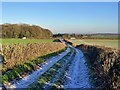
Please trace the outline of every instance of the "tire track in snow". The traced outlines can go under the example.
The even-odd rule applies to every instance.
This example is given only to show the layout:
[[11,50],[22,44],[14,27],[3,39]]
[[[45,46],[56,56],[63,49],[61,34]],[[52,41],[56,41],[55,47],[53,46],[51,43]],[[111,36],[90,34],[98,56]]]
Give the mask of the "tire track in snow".
[[74,48],[76,50],[76,54],[73,61],[71,65],[66,73],[66,81],[64,85],[62,86],[65,88],[91,88],[91,85],[89,79],[89,74],[88,69],[85,63],[85,59],[81,50]]
[[67,64],[68,64],[74,53],[73,51],[66,59],[63,60],[67,60],[63,62],[65,63],[63,63],[61,68],[59,68],[58,72],[52,80],[48,81],[44,87],[45,90],[49,90],[49,87],[54,86],[54,85],[58,78],[59,79],[61,75],[61,73],[65,68]]

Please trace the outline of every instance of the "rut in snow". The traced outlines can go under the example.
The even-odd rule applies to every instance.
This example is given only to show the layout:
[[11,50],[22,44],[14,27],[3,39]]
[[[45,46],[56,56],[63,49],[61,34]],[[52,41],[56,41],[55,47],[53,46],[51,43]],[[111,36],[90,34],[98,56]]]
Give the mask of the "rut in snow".
[[65,88],[91,88],[91,86],[89,78],[89,74],[88,69],[85,63],[85,59],[83,54],[81,50],[74,48],[76,50],[76,54],[74,58],[74,59],[66,72],[66,75],[65,76],[66,80],[63,86]]

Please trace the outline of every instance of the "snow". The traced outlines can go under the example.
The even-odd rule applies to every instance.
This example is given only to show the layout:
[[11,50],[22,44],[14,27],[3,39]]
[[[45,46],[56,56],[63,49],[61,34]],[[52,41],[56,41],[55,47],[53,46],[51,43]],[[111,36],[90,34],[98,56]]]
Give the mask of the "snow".
[[[83,54],[82,51],[76,48],[75,48],[68,44],[68,47],[71,47],[76,50],[76,53],[74,59],[71,64],[68,68],[67,72],[66,70],[65,79],[66,80],[63,86],[62,84],[63,89],[64,88],[91,88],[92,86],[89,80],[89,71],[85,63],[85,59]],[[64,52],[54,57],[52,57],[46,60],[46,62],[42,65],[41,66],[41,67],[29,75],[23,78],[22,79],[15,82],[9,87],[12,88],[26,88],[35,81],[44,73],[58,61],[70,52],[70,48],[66,48],[68,49]],[[54,80],[47,83],[48,84],[53,84],[56,79],[57,79],[59,75],[58,75]],[[62,70],[61,68],[60,70]],[[59,74],[61,73],[57,73]]]
[[[81,50],[75,48],[70,45],[67,46],[71,47],[76,50],[76,54],[73,61],[72,62],[70,66],[69,66],[67,71],[66,72],[65,76],[64,76],[65,78],[63,79],[67,80],[63,82],[65,83],[59,87],[61,88],[67,89],[70,88],[74,88],[72,89],[77,88],[91,88],[93,87],[91,83],[90,84],[89,75],[89,71],[86,65],[85,59],[83,54]],[[65,66],[67,62],[65,63],[64,63],[62,67],[59,71],[59,73],[57,73],[56,77],[52,80],[47,83],[46,84],[44,87],[46,89],[50,87],[48,86],[51,86],[55,84],[54,82],[59,78],[61,74],[61,70],[65,69],[64,68],[64,64]],[[71,55],[67,60],[68,62],[71,57],[73,53]]]
[[80,49],[73,48],[76,50],[76,54],[74,60],[73,60],[71,65],[69,67],[68,71],[66,73],[65,78],[66,76],[66,81],[64,85],[62,86],[65,88],[91,88],[91,85],[89,79],[89,74],[88,69],[85,63],[85,59],[83,55],[82,51],[78,50]]
[[62,67],[58,69],[58,71],[56,72],[58,72],[55,76],[54,78],[47,82],[45,86],[44,87],[45,90],[47,90],[49,87],[54,85],[55,83],[60,77],[62,73],[61,73],[65,68],[66,66],[70,61],[73,55],[73,51],[70,56],[67,57],[62,65]]
[[17,81],[12,84],[9,88],[26,88],[31,84],[38,79],[38,77],[42,75],[44,73],[58,61],[68,53],[70,52],[70,48],[66,48],[68,49],[64,52],[63,52],[60,54],[54,57],[47,59],[45,63],[43,64],[45,65],[43,65],[38,69],[29,75],[25,77],[20,80]]

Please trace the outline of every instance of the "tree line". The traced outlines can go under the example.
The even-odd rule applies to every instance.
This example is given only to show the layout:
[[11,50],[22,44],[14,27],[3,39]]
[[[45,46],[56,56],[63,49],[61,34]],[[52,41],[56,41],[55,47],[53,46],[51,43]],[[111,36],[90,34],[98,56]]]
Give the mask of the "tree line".
[[83,35],[81,34],[74,34],[76,33],[70,34],[62,34],[58,33],[60,34],[55,34],[54,33],[53,38],[65,38],[69,39],[72,38],[79,39],[83,38]]
[[31,38],[40,39],[51,38],[52,37],[52,33],[49,29],[45,29],[39,26],[26,24],[2,24],[1,26],[0,24],[0,29],[2,29],[2,36],[1,34],[2,38],[24,38],[22,37]]
[[89,34],[77,34],[73,33],[71,34],[65,33],[67,34],[63,34],[57,33],[59,34],[55,34],[54,33],[53,38],[60,38],[73,39],[120,39],[119,35],[120,36],[119,34],[107,33],[103,33]]

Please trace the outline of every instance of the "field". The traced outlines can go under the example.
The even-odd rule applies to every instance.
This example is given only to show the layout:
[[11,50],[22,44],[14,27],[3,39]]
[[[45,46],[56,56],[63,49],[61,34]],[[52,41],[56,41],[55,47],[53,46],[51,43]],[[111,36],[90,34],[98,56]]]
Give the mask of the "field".
[[81,44],[93,45],[97,45],[102,46],[114,48],[118,49],[119,48],[118,45],[119,40],[115,40],[105,39],[76,39],[74,40],[68,40],[72,42],[73,42],[73,43],[78,45]]
[[22,44],[30,43],[43,42],[53,42],[53,39],[2,39],[2,44],[11,44],[24,43]]
[[90,38],[93,39],[91,38],[100,39],[117,39],[118,37],[117,33],[116,35],[112,34],[113,35],[107,34],[95,34],[97,35],[93,34],[92,35],[88,36],[90,35],[84,35],[83,38],[88,38],[86,39]]

